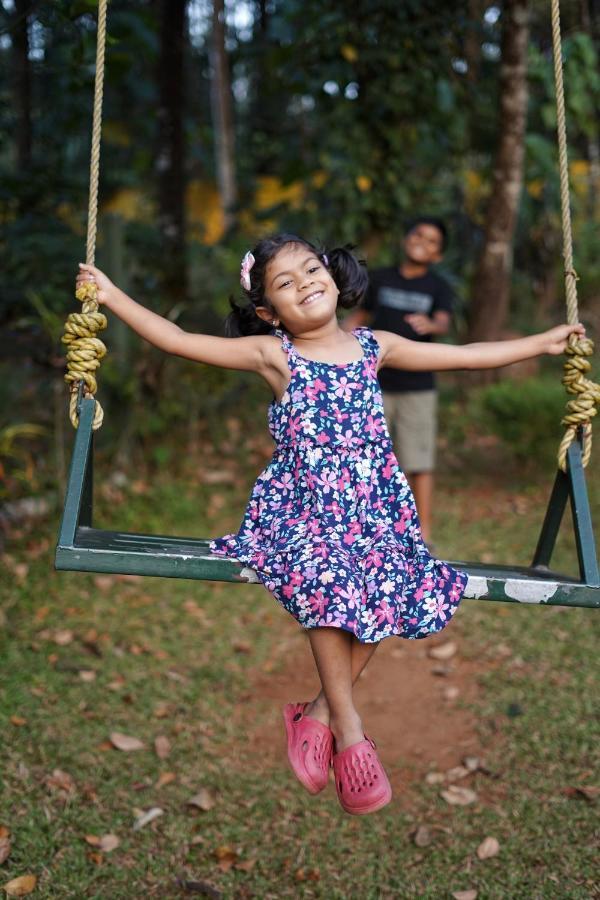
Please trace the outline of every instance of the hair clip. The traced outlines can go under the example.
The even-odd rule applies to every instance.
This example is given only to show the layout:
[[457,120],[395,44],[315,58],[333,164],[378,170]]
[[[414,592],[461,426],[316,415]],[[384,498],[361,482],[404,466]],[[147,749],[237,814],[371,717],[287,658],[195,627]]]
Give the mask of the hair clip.
[[321,256],[322,261],[326,267],[329,267],[329,261],[327,256],[324,252]]
[[250,291],[251,287],[250,272],[255,263],[255,259],[252,253],[248,251],[243,258],[241,263],[240,278],[240,283],[246,291]]

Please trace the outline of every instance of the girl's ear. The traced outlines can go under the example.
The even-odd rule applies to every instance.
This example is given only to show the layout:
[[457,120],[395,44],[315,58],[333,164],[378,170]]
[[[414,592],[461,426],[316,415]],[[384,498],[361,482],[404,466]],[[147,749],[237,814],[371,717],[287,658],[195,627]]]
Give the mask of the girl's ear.
[[280,324],[279,320],[273,311],[263,306],[258,306],[254,308],[257,316],[267,323],[276,327]]

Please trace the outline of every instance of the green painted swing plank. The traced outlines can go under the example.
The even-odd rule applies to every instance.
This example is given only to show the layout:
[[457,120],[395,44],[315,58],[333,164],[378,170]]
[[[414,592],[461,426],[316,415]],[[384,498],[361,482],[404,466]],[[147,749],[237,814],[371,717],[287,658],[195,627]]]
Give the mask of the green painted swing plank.
[[[235,583],[258,581],[256,573],[234,561],[210,555],[208,540],[179,537],[138,534],[100,530],[92,527],[92,457],[94,400],[84,399],[80,409],[80,423],[76,436],[55,562],[57,570],[65,570],[211,580]],[[473,599],[569,606],[600,607],[600,588],[550,571],[542,566],[529,568],[490,566],[458,562],[453,565],[469,574],[469,580],[465,596]]]

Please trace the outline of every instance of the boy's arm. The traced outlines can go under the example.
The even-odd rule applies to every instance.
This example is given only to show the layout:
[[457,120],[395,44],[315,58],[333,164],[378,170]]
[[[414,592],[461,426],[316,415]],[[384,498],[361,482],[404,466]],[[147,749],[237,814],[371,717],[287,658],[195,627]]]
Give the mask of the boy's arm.
[[411,371],[437,371],[463,369],[480,369],[497,368],[547,353],[555,356],[565,351],[569,335],[575,333],[584,337],[585,331],[583,324],[558,326],[546,332],[514,340],[474,343],[460,346],[412,341],[384,331],[373,332],[381,348],[378,367],[398,368]]
[[437,310],[431,316],[420,314],[410,314],[405,316],[405,320],[413,329],[418,335],[426,335],[441,336],[447,334],[450,328],[451,320],[451,314],[445,310]]

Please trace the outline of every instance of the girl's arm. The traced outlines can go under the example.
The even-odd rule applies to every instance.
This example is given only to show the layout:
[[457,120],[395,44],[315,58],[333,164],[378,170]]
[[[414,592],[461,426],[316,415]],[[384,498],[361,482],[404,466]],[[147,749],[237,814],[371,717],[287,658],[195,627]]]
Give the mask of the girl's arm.
[[413,341],[385,331],[373,332],[381,348],[379,365],[413,371],[436,371],[460,369],[483,369],[500,367],[545,354],[557,355],[564,352],[570,334],[575,333],[581,336],[585,336],[585,329],[582,324],[557,326],[545,332],[518,339],[467,344],[462,346]]
[[186,332],[174,323],[146,308],[129,297],[115,285],[96,267],[80,263],[80,272],[76,283],[95,282],[97,286],[97,299],[149,343],[168,353],[211,365],[232,369],[254,371],[271,380],[267,375],[272,374],[275,348],[278,344],[272,337],[263,335],[234,338],[224,338]]

